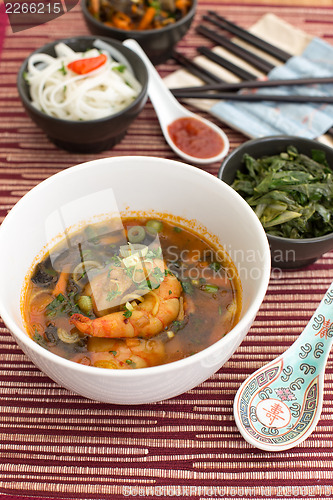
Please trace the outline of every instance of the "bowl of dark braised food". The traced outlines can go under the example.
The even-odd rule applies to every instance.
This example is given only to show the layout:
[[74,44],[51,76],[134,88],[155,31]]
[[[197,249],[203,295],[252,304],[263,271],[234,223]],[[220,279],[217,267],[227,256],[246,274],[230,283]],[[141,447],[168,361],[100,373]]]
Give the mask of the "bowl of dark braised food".
[[135,39],[141,46],[154,64],[162,63],[172,55],[172,51],[175,46],[185,35],[191,26],[196,10],[197,0],[158,0],[151,2],[144,0],[82,0],[81,5],[83,15],[88,27],[93,34],[108,37],[122,41],[128,38]]

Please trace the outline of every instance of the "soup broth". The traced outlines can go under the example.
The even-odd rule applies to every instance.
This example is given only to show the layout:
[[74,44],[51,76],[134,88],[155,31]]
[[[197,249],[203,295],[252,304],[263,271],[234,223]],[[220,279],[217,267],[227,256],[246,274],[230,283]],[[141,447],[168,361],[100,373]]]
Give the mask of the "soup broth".
[[195,232],[182,225],[175,225],[172,221],[139,217],[106,222],[88,225],[65,239],[48,252],[34,268],[28,279],[24,297],[23,313],[27,330],[32,339],[53,353],[78,363],[99,367],[115,369],[136,369],[168,363],[193,355],[219,340],[229,332],[238,321],[241,309],[241,285],[234,265],[221,247],[212,244]]

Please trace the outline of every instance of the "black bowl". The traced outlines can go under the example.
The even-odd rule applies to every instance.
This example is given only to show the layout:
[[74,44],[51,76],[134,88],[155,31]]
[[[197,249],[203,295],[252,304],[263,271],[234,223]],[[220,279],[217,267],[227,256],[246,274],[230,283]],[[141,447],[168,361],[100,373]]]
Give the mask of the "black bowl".
[[171,57],[174,46],[185,36],[191,25],[196,12],[197,0],[192,0],[192,5],[189,11],[185,16],[173,23],[159,29],[138,31],[140,30],[122,30],[114,27],[108,26],[94,17],[89,11],[87,5],[87,0],[81,0],[81,6],[83,15],[89,29],[93,34],[108,37],[122,41],[129,38],[135,39],[140,45],[154,64],[159,64]]
[[[23,63],[18,73],[17,86],[20,98],[27,113],[30,117],[46,134],[53,143],[62,148],[71,152],[86,153],[97,153],[113,147],[123,139],[130,125],[140,112],[146,103],[147,97],[148,74],[145,64],[139,56],[128,48],[122,45],[119,41],[106,38],[97,37],[101,40],[122,53],[131,65],[137,79],[142,85],[141,91],[134,101],[122,111],[101,119],[85,121],[72,121],[52,117],[36,109],[31,102],[29,87],[24,77],[30,55]],[[55,57],[54,47],[57,43],[63,42],[75,51],[82,52],[92,48],[95,36],[82,36],[54,41],[38,49],[33,53],[45,53]]]
[[[223,161],[218,174],[220,179],[230,185],[233,183],[237,171],[241,169],[243,156],[246,153],[257,159],[265,155],[272,155],[284,152],[289,145],[294,145],[298,151],[310,156],[313,149],[322,150],[326,155],[327,161],[333,170],[333,148],[310,139],[292,136],[271,136],[250,140],[238,147]],[[293,239],[280,237],[267,234],[271,250],[272,262],[272,266],[287,269],[295,269],[309,265],[314,262],[325,253],[333,249],[333,232],[321,237],[302,239]]]

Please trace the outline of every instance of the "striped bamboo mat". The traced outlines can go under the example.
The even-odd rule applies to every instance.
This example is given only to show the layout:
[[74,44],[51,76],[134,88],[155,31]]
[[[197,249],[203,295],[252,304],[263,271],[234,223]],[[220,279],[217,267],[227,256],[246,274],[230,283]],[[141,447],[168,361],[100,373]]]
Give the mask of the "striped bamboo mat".
[[[299,447],[275,455],[254,449],[242,439],[235,425],[232,412],[233,398],[241,382],[255,370],[284,351],[296,338],[307,322],[333,278],[333,253],[329,253],[313,265],[302,270],[283,272],[273,270],[266,298],[247,337],[226,365],[206,382],[177,398],[153,404],[129,407],[113,406],[84,399],[58,386],[34,367],[13,341],[7,329],[0,322],[0,462],[0,497],[7,500],[40,498],[75,499],[173,498],[214,499],[246,499],[333,498],[332,427],[333,357],[329,358],[326,377],[324,406],[321,419],[314,433]],[[80,11],[78,6],[64,16],[44,25],[14,34],[7,25],[1,58],[0,81],[0,222],[8,211],[27,191],[47,177],[70,166],[93,158],[134,154],[175,158],[163,138],[155,115],[149,102],[131,127],[123,141],[112,150],[98,155],[75,155],[56,149],[26,116],[18,99],[16,88],[16,75],[22,61],[31,51],[53,39],[88,33]],[[333,7],[261,6],[255,3],[245,5],[240,1],[200,0],[195,25],[207,9],[215,9],[228,18],[245,27],[252,25],[266,12],[274,13],[296,27],[333,43]],[[193,28],[179,45],[179,49],[191,58],[203,41]],[[246,139],[241,134],[225,127],[232,149]],[[164,77],[178,67],[170,61],[158,67]],[[213,164],[206,170],[216,176],[219,165]]]

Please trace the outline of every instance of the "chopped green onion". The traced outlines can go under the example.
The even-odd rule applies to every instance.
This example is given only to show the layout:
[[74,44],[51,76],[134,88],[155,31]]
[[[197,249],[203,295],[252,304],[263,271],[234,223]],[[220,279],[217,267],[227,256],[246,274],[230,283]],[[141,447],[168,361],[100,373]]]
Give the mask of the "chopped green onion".
[[128,229],[128,239],[130,243],[140,243],[145,239],[146,235],[145,229],[141,226],[133,226]]
[[162,231],[163,229],[163,224],[161,221],[155,220],[151,219],[153,220],[149,220],[146,224],[146,229],[151,235],[155,235]]
[[219,290],[218,286],[209,284],[204,284],[206,285],[203,285],[199,288],[202,290],[209,293],[217,293]]
[[82,312],[85,314],[89,315],[92,311],[92,300],[90,296],[86,295],[81,295],[78,300],[78,305]]

